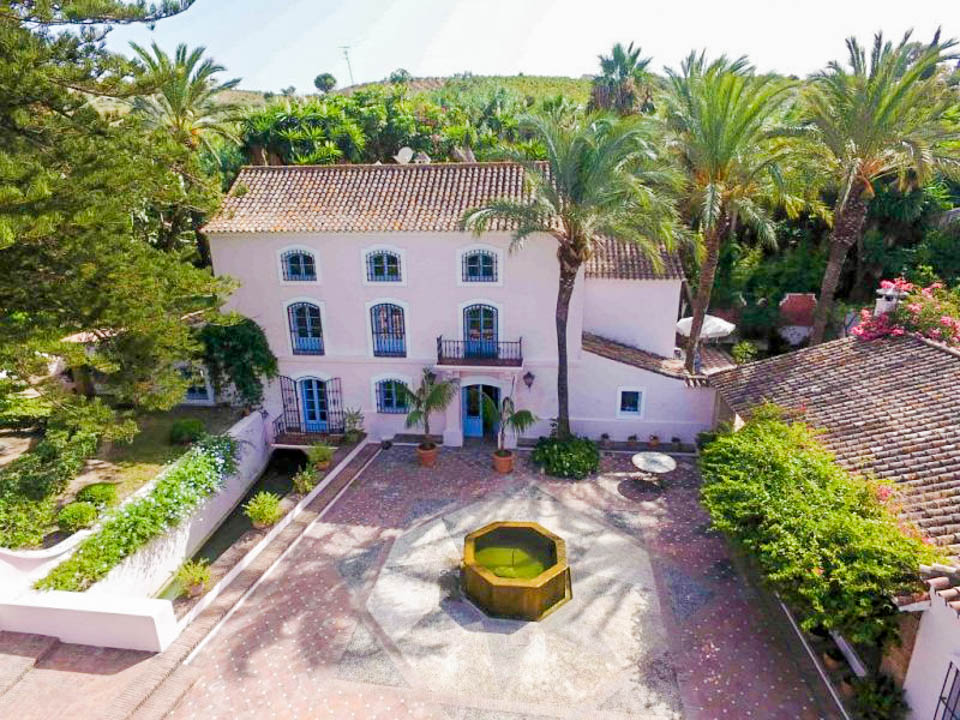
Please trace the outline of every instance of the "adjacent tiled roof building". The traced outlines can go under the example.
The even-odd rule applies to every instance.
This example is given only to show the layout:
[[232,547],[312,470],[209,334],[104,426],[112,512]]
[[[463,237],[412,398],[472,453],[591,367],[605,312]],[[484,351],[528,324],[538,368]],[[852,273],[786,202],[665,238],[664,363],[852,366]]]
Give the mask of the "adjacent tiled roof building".
[[738,367],[715,375],[710,380],[733,411],[745,416],[755,407],[767,401],[798,412],[808,424],[823,430],[822,441],[835,454],[838,464],[852,471],[861,471],[896,482],[902,492],[902,516],[916,524],[923,534],[943,546],[954,556],[960,556],[960,352],[911,335],[867,341],[849,337]]
[[685,380],[689,386],[700,386],[707,385],[709,376],[722,370],[732,368],[734,364],[730,356],[718,348],[707,345],[701,346],[701,375],[689,375],[684,369],[683,360],[665,357],[591,333],[583,333],[582,338],[582,350],[605,358],[670,377]]
[[[243,167],[219,212],[204,229],[209,233],[460,232],[463,213],[498,198],[522,202],[529,198],[522,165],[505,163],[454,163],[391,165],[265,166]],[[662,267],[656,268],[635,245],[612,240],[605,242],[603,252],[587,262],[587,277],[636,280],[684,278],[677,255],[664,252]],[[508,223],[494,222],[491,231],[510,231]]]

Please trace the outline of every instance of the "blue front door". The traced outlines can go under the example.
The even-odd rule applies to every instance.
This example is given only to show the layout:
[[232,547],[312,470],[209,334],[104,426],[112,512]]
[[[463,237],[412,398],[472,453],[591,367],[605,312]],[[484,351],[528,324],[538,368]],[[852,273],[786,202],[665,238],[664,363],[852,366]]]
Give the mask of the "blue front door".
[[482,405],[480,401],[480,394],[481,390],[479,385],[472,385],[463,389],[463,431],[464,437],[483,437],[483,428]]
[[463,327],[464,331],[464,352],[466,357],[497,357],[498,323],[496,307],[478,304],[467,307],[464,311]]
[[477,385],[466,386],[462,391],[463,413],[463,437],[483,437],[486,433],[496,433],[496,420],[492,417],[484,420],[482,396],[486,394],[496,405],[499,401],[499,389],[493,386]]
[[325,383],[315,378],[308,378],[300,381],[303,418],[306,432],[322,433],[328,430],[328,410]]

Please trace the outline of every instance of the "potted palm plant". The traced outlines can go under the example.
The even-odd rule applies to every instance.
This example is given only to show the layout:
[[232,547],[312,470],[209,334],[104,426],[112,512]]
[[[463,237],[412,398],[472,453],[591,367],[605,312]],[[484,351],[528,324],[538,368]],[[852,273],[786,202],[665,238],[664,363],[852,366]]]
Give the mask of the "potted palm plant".
[[406,421],[407,428],[422,425],[424,430],[423,440],[417,448],[417,454],[422,467],[432,467],[435,463],[438,451],[437,445],[431,441],[429,421],[431,413],[445,410],[455,396],[457,387],[451,380],[438,381],[436,375],[428,368],[424,368],[421,384],[416,391],[412,391],[404,385],[401,385],[409,409]]
[[509,395],[503,398],[499,406],[487,395],[482,394],[484,415],[497,423],[497,449],[493,455],[493,464],[498,473],[505,474],[512,472],[515,461],[515,453],[505,447],[506,435],[508,429],[518,436],[535,423],[537,419],[529,410],[517,410],[513,399]]

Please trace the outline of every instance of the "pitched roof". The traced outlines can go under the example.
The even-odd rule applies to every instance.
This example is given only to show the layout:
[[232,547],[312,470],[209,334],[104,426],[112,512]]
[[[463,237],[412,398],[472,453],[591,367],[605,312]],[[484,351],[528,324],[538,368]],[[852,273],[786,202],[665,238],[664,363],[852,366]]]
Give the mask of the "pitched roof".
[[689,386],[702,386],[708,384],[709,375],[734,366],[731,358],[719,348],[708,346],[701,346],[701,375],[690,375],[684,369],[683,361],[676,358],[668,358],[594,334],[583,332],[582,337],[582,346],[585,351],[621,363],[685,381]]
[[600,252],[596,253],[586,264],[586,277],[599,279],[644,280],[660,279],[683,280],[684,276],[679,256],[675,253],[661,251],[662,266],[658,271],[637,244],[612,239],[606,239]]
[[812,327],[817,304],[816,295],[812,293],[787,293],[779,305],[780,324],[788,326]]
[[[261,233],[284,232],[298,233],[353,232],[459,232],[463,213],[497,198],[521,202],[529,198],[522,166],[513,162],[386,165],[263,166],[243,167],[217,215],[206,225],[206,233]],[[663,270],[657,271],[636,246],[609,240],[603,253],[587,262],[587,277],[619,279],[683,279],[682,269],[677,255],[664,253]],[[491,231],[510,231],[510,224],[495,220]]]
[[902,516],[916,524],[924,535],[947,548],[952,555],[960,555],[960,392],[960,352],[911,335],[867,341],[849,337],[741,366],[715,375],[711,382],[734,410],[745,415],[754,407],[767,401],[802,413],[803,420],[824,431],[821,440],[833,452],[839,465],[854,471],[864,471],[897,483],[902,495]]

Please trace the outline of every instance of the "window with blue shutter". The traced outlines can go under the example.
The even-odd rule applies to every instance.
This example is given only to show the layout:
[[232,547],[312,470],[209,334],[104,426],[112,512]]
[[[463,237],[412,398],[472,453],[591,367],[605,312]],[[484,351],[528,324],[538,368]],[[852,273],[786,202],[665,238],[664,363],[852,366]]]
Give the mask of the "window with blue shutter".
[[281,258],[282,262],[283,278],[286,281],[317,281],[316,264],[314,256],[310,253],[303,250],[290,250],[282,254]]
[[462,258],[462,281],[467,282],[497,282],[497,257],[494,252],[486,250],[474,250],[464,254]]
[[408,404],[406,395],[403,389],[407,386],[402,381],[395,379],[388,379],[377,382],[376,387],[377,412],[384,414],[405,414],[408,410]]
[[320,308],[312,303],[301,302],[293,304],[288,307],[288,316],[293,352],[295,354],[322,355],[324,351],[323,337]]
[[369,252],[366,257],[366,277],[369,282],[401,282],[401,265],[399,255],[393,252],[384,250]]

